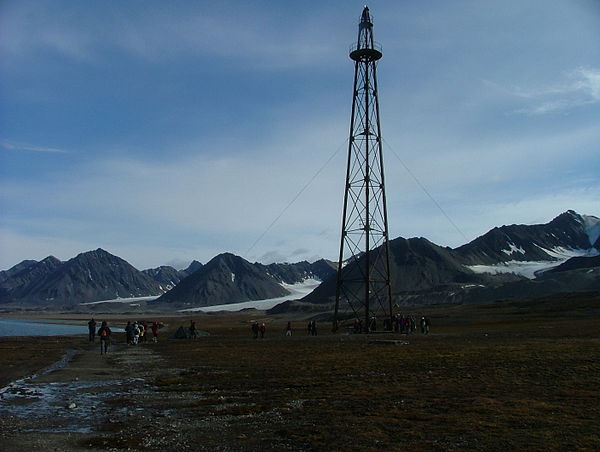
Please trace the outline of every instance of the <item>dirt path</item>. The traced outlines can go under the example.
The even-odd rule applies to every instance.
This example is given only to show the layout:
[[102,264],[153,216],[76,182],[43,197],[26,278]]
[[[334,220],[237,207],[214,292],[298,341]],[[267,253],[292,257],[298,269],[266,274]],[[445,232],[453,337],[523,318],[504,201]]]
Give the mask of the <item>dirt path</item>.
[[[0,395],[0,441],[3,450],[45,450],[85,450],[97,445],[87,441],[111,430],[111,425],[117,428],[133,418],[143,420],[145,416],[144,402],[153,389],[148,382],[155,367],[149,363],[159,364],[161,359],[152,349],[152,344],[134,347],[115,345],[107,355],[101,355],[97,345],[75,353],[68,362],[60,363],[29,378],[17,381],[2,389]],[[106,444],[106,450],[111,446]]]

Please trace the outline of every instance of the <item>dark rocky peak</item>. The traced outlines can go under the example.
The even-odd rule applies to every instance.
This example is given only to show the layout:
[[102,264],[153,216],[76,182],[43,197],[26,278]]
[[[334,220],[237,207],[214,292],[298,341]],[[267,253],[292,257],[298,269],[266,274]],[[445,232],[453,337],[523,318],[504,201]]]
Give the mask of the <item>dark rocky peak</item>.
[[548,223],[548,227],[559,230],[563,231],[567,231],[578,230],[584,229],[584,221],[582,216],[572,210],[567,211],[562,213],[556,217]]
[[205,265],[203,269],[208,272],[212,271],[217,269],[225,271],[238,272],[241,270],[252,268],[252,264],[244,259],[231,253],[223,253],[216,256],[212,259]]
[[162,279],[165,277],[169,277],[172,275],[178,275],[181,273],[174,268],[170,266],[158,266],[160,267],[142,270],[143,273],[157,280]]
[[39,261],[33,260],[24,260],[8,269],[1,272],[2,273],[8,273],[6,272],[16,273],[32,265],[37,263]]
[[62,261],[55,257],[51,255],[42,260],[37,264],[42,264],[48,266],[54,266],[54,267],[58,266],[63,263]]
[[[265,271],[274,278],[281,283],[292,284],[300,282],[312,276],[310,265],[307,261],[304,261],[293,264],[287,263],[273,263],[265,266]],[[263,264],[255,264],[261,266]]]
[[104,249],[98,248],[98,249],[81,253],[67,262],[79,262],[83,264],[87,264],[106,263],[118,264],[127,263],[125,260],[108,252]]
[[279,285],[276,279],[269,275],[262,264],[252,264],[240,257],[229,253],[224,253],[215,257],[200,269],[183,280],[176,286],[155,302],[159,304],[163,302],[192,306],[205,306],[271,298],[285,295],[289,292]]
[[201,269],[203,266],[203,264],[196,260],[193,260],[187,268],[183,270],[187,275],[190,275]]
[[568,225],[574,223],[582,223],[582,217],[578,213],[573,210],[567,210],[556,217],[552,220],[551,220],[549,224],[557,224]]
[[8,269],[0,272],[0,283],[6,280],[37,263],[37,260],[24,260],[19,263]]
[[311,264],[311,270],[314,276],[323,281],[324,281],[337,273],[338,262],[333,262],[325,259],[321,259],[316,261]]
[[[34,263],[25,265],[20,270],[13,273],[7,278],[3,280],[1,284],[4,288],[12,290],[28,285],[47,276],[52,273],[63,265],[63,262],[53,256],[49,256],[41,261],[26,261]],[[21,267],[19,263],[18,266],[13,267],[12,269],[16,269]]]
[[142,273],[146,274],[161,285],[161,289],[164,291],[170,290],[184,278],[188,275],[183,271],[179,271],[174,268],[170,266],[160,266],[160,267],[143,270]]

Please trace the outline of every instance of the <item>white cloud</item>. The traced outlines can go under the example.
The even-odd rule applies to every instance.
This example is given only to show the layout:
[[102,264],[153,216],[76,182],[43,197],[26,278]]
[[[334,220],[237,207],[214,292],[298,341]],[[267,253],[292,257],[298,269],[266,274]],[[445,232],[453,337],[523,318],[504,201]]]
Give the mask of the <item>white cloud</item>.
[[563,75],[562,80],[551,85],[539,87],[517,88],[513,89],[513,95],[528,100],[528,105],[518,110],[516,112],[532,115],[540,115],[557,112],[565,112],[580,107],[600,102],[600,69],[590,68],[578,68]]
[[52,147],[38,146],[29,144],[21,143],[16,143],[3,140],[0,140],[0,146],[7,150],[16,151],[29,151],[33,152],[54,153],[69,153],[66,150]]

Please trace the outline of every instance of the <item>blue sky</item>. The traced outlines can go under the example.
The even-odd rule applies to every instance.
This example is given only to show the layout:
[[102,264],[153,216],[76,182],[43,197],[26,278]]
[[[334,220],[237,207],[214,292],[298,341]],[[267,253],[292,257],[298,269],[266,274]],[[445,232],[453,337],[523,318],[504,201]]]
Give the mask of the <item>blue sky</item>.
[[[1,1],[0,7],[0,268],[5,269],[24,259],[41,259],[50,254],[64,260],[100,246],[142,269],[167,264],[182,266],[195,259],[205,262],[220,252],[233,252],[249,260],[265,262],[337,257],[354,67],[346,52],[356,38],[363,1],[114,1]],[[392,237],[423,236],[441,245],[458,246],[501,224],[546,222],[567,209],[600,217],[600,2],[589,0],[555,1],[374,1],[368,3],[374,18],[375,38],[384,47],[378,70],[390,232]],[[442,208],[445,216],[415,181],[413,175]],[[300,196],[283,211],[305,186]]]

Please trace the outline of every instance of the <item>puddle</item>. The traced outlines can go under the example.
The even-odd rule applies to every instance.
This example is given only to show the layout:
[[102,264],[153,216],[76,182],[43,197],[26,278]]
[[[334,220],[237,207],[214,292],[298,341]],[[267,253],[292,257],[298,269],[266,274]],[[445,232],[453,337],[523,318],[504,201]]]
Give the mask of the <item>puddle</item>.
[[[13,416],[25,419],[38,421],[43,419],[39,428],[26,430],[32,432],[67,433],[88,433],[94,431],[95,427],[106,420],[108,413],[125,413],[128,409],[122,406],[116,410],[106,402],[112,399],[124,396],[130,398],[146,394],[152,389],[140,378],[132,378],[117,380],[52,382],[36,383],[31,377],[13,383],[3,389],[0,401],[0,416]],[[44,421],[49,421],[51,425],[47,425]]]
[[4,398],[6,393],[9,393],[15,390],[27,391],[27,389],[22,385],[26,382],[47,374],[53,371],[66,367],[68,364],[77,353],[77,350],[68,350],[63,358],[44,369],[32,375],[15,381],[10,383],[6,386],[0,389],[0,399]]
[[[138,416],[145,410],[138,405],[157,388],[147,383],[140,375],[135,377],[127,378],[131,372],[117,373],[124,365],[119,359],[126,361],[126,368],[130,367],[132,361],[142,350],[129,354],[124,358],[117,354],[117,368],[112,368],[105,371],[96,371],[94,367],[89,367],[91,354],[76,363],[71,363],[78,352],[70,349],[63,358],[45,369],[30,376],[13,382],[0,390],[0,417],[9,416],[26,421],[28,425],[22,427],[24,432],[53,433],[89,433],[98,430],[106,421],[117,422],[133,415]],[[67,376],[73,375],[74,379],[64,380],[63,367],[68,371]],[[86,380],[79,380],[76,375],[80,376],[87,371]],[[96,379],[94,375],[105,376]],[[55,371],[59,372],[55,375],[50,373]]]

